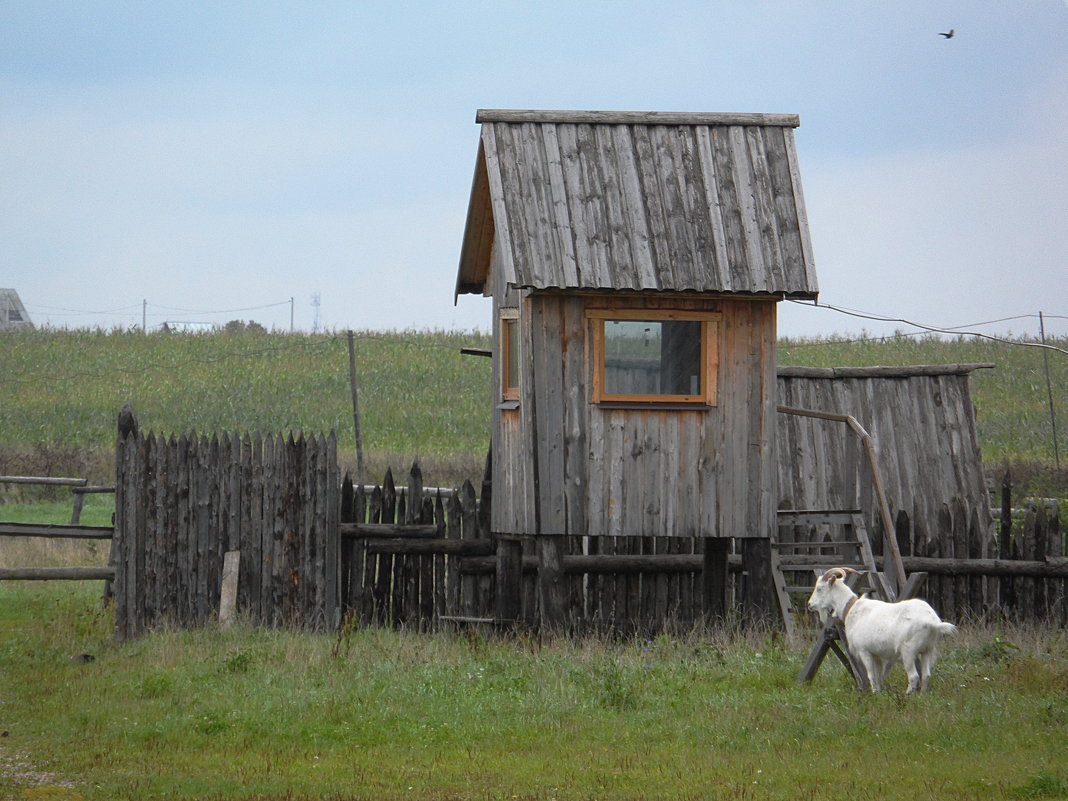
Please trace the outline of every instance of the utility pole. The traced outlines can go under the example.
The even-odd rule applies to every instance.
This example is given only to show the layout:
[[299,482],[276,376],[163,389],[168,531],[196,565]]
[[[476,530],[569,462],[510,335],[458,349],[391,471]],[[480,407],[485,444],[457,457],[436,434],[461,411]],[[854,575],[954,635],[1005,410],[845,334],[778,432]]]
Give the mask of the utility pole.
[[357,457],[357,482],[362,484],[364,471],[362,439],[360,421],[357,392],[357,384],[355,362],[354,334],[352,330],[347,330],[348,342],[349,366],[350,385],[354,419],[355,438]]
[[147,334],[147,299],[143,299],[142,310],[142,330],[143,334]]
[[290,302],[291,311],[290,328],[290,333],[293,333],[294,329],[294,299],[291,295]]
[[[1054,455],[1056,468],[1060,469],[1059,449],[1055,410],[1053,397],[1048,354],[1048,348],[1042,347],[1043,356],[1051,424]],[[1044,319],[1043,312],[1039,311],[1039,315],[1041,344],[1045,347]]]

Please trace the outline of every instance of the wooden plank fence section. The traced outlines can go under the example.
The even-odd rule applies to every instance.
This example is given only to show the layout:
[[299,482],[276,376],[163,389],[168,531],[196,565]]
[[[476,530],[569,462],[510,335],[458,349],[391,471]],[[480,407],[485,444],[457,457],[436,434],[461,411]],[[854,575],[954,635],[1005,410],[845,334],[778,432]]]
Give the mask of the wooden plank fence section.
[[[428,630],[450,623],[555,624],[569,631],[610,630],[626,634],[684,630],[718,620],[741,606],[753,579],[751,553],[705,553],[714,542],[691,537],[569,536],[544,537],[496,535],[489,530],[491,485],[483,481],[480,501],[470,480],[456,490],[426,489],[417,464],[399,489],[390,470],[380,486],[355,486],[348,476],[340,480],[334,436],[277,435],[145,436],[134,430],[118,441],[115,534],[111,567],[98,573],[37,574],[36,578],[114,578],[117,637],[126,640],[158,625],[199,626],[218,616],[225,553],[240,552],[240,569],[235,596],[236,617],[263,626],[335,627],[344,618],[353,625],[386,625]],[[1000,531],[993,530],[989,516],[960,503],[946,503],[932,516],[922,504],[896,511],[893,531],[906,571],[930,573],[924,595],[948,621],[1001,618],[1068,624],[1068,551],[1056,503],[1029,502],[1014,510],[1009,488],[1005,488]],[[793,533],[793,538],[817,545],[782,553],[781,562],[802,576],[821,560],[819,527]],[[86,527],[0,524],[0,534],[107,537],[106,529],[86,531]],[[554,577],[554,617],[549,621],[541,609],[546,596],[538,584],[547,569]],[[31,573],[0,573],[0,578],[35,578]]]
[[132,638],[157,625],[203,626],[218,613],[224,553],[240,549],[242,556],[237,595],[238,614],[259,625],[325,627],[337,625],[337,570],[336,538],[340,485],[334,436],[246,435],[241,439],[229,435],[164,437],[133,431],[118,440],[117,454],[116,519],[113,554],[117,637]]

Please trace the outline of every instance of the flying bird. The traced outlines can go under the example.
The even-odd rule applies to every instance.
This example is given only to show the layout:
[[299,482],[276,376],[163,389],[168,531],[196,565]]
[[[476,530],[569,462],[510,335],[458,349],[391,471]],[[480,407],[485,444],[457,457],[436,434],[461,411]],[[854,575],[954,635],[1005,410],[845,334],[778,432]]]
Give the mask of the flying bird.
[[949,32],[941,32],[937,34],[947,39],[953,38],[955,34],[955,29],[951,28]]

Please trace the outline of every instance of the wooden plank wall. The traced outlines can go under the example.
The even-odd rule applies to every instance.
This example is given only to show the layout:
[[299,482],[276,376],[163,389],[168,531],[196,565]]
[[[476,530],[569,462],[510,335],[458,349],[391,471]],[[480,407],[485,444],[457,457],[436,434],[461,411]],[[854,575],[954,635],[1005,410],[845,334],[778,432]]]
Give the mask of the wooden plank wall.
[[135,431],[118,442],[116,517],[114,548],[116,625],[118,639],[134,638],[155,625],[197,626],[209,622],[218,612],[223,553],[229,550],[241,550],[237,609],[256,625],[322,627],[336,624],[337,601],[339,482],[335,436],[215,435],[210,438],[193,434],[167,438]]
[[[941,543],[951,538],[946,521],[955,516],[977,516],[977,524],[986,531],[976,556],[986,556],[991,546],[990,498],[984,474],[967,373],[910,374],[908,369],[873,368],[881,371],[867,377],[821,377],[818,370],[782,367],[778,371],[779,405],[854,416],[872,434],[892,516],[908,516],[912,542],[898,544],[916,555],[935,542]],[[797,509],[844,508],[855,504],[856,481],[851,479],[857,460],[855,441],[844,424],[779,413],[777,422],[780,457],[778,464],[778,506]],[[868,517],[869,530],[879,543],[884,533],[877,514]]]
[[521,535],[546,534],[573,536],[768,537],[774,524],[775,491],[774,303],[756,300],[631,298],[625,308],[670,308],[721,313],[717,406],[703,410],[626,408],[592,404],[585,310],[606,304],[620,309],[619,298],[543,294],[528,295],[521,301],[523,360],[519,408],[496,412],[493,531]]

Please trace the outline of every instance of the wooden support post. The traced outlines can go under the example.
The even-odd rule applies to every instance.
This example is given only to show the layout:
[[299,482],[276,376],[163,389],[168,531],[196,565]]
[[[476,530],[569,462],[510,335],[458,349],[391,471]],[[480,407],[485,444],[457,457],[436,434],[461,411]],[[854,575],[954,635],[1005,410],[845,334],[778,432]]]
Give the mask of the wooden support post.
[[778,605],[774,589],[774,578],[772,574],[770,538],[764,537],[751,537],[740,539],[743,575],[743,615],[748,623],[762,624],[779,617]]
[[520,618],[521,610],[522,570],[522,543],[519,537],[508,535],[496,535],[496,619],[502,623],[513,623]]
[[225,552],[221,580],[219,619],[220,627],[226,628],[232,625],[235,617],[240,565],[240,551],[233,550]]
[[728,562],[729,539],[720,537],[704,539],[704,547],[702,574],[702,597],[705,620],[709,622],[725,619],[727,610]]
[[538,559],[537,591],[541,610],[540,621],[543,629],[554,630],[561,630],[566,622],[566,597],[562,555],[564,536],[543,534],[536,538]]

